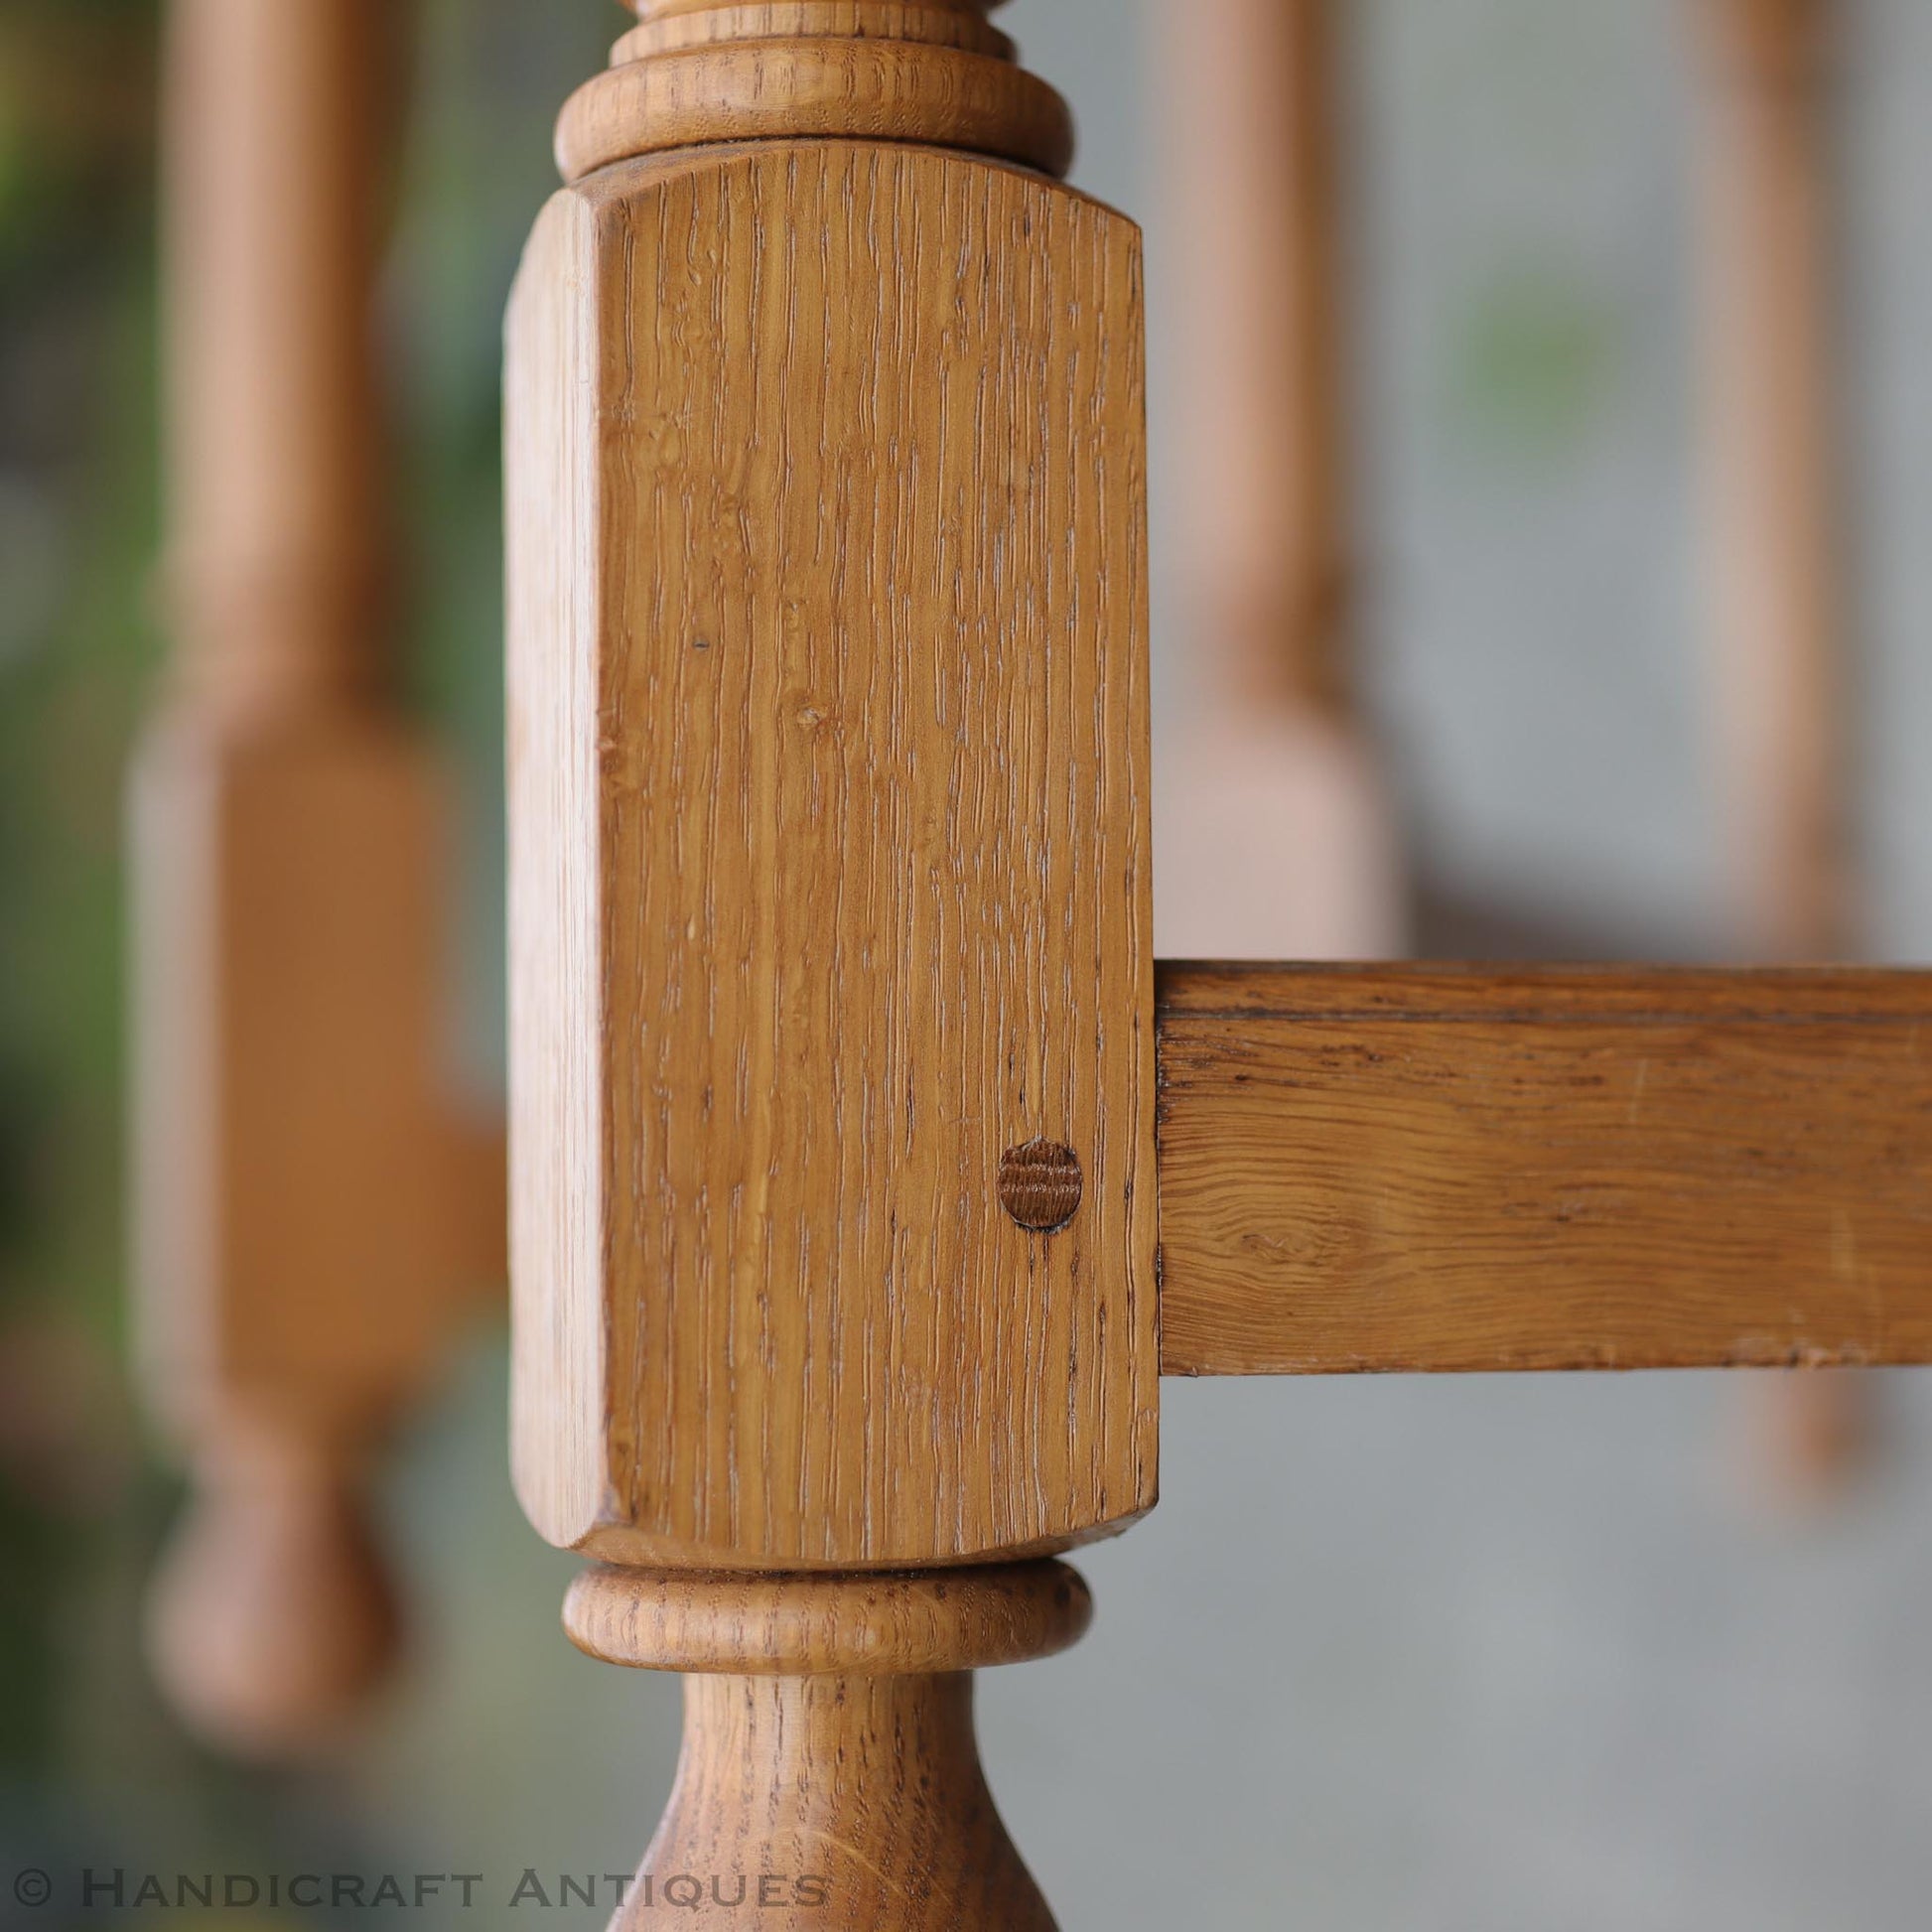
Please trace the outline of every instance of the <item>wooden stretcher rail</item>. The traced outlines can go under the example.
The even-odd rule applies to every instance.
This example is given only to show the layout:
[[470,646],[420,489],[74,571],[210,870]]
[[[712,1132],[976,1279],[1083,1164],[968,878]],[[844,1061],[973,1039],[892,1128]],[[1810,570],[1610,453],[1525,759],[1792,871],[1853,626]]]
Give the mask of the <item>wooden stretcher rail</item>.
[[1932,1361],[1932,972],[1853,971],[1354,969],[1170,965],[1160,971],[1159,1026],[1163,1370],[1181,1375],[1892,1364]]

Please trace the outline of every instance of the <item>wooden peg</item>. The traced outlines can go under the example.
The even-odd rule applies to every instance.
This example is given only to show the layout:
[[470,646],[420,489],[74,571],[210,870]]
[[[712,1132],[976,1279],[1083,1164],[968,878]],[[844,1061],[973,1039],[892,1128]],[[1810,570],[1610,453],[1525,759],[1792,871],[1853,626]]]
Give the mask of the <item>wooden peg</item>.
[[[1855,683],[1844,578],[1836,385],[1829,68],[1835,10],[1830,0],[1701,0],[1705,169],[1703,239],[1710,557],[1721,803],[1734,925],[1744,948],[1770,962],[1816,963],[1856,955],[1861,925],[1850,724]],[[1835,1489],[1870,1449],[1872,1386],[1860,1378],[1815,1373],[1754,1390],[1746,1439],[1754,1486],[1781,1498],[1809,1502]]]
[[1158,821],[1161,948],[1182,956],[1383,958],[1405,949],[1407,891],[1394,806],[1359,699],[1346,277],[1345,7],[1332,0],[1196,0],[1153,9],[1166,135],[1163,172],[1176,255],[1169,292],[1181,347],[1175,572],[1196,694],[1192,713],[1164,749]]
[[[685,1779],[648,1870],[708,1859],[730,1884],[828,1820],[886,1861],[870,1876],[830,1842],[848,1897],[781,1922],[900,1927],[1046,1921],[995,1827],[970,1750],[962,1670],[1040,1652],[1078,1633],[1055,1569],[979,1581],[956,1568],[1033,1560],[1118,1530],[1154,1502],[1157,1396],[1141,264],[1132,224],[1051,179],[1066,158],[1064,107],[1017,68],[978,4],[698,6],[647,0],[615,68],[567,109],[559,145],[572,181],[537,224],[509,322],[513,1466],[526,1513],[550,1540],[622,1568],[573,1598],[572,1631],[596,1652],[725,1677],[693,1689]],[[763,1604],[699,1659],[675,1644],[614,1652],[586,1605],[621,1598],[640,1625],[716,1588]],[[937,1632],[921,1651],[799,1653],[782,1632],[823,1609],[835,1633],[902,1595]],[[996,1595],[1032,1635],[978,1648]]]
[[144,1368],[154,1404],[182,1441],[200,1492],[156,1589],[153,1648],[165,1687],[187,1719],[218,1743],[262,1755],[301,1751],[337,1732],[395,1654],[395,1599],[364,1518],[361,1483],[384,1433],[434,1369],[467,1304],[501,1268],[501,1133],[465,1117],[444,1080],[447,797],[435,761],[395,712],[386,667],[390,559],[383,495],[383,415],[371,317],[399,70],[395,14],[380,0],[265,7],[256,0],[175,0],[167,71],[171,609],[179,649],[133,775],[137,1091],[135,1268]]

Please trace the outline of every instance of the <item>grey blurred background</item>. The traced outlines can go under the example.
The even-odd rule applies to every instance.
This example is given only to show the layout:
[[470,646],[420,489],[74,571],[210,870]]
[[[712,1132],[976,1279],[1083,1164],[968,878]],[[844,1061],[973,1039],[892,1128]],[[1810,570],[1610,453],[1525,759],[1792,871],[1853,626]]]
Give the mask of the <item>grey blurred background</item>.
[[[1932,1384],[1885,1379],[1886,1460],[1831,1510],[1797,1519],[1753,1506],[1737,1463],[1736,1382],[1686,1377],[1169,1385],[1164,1507],[1146,1527],[1082,1559],[1100,1604],[1094,1635],[1071,1657],[984,1681],[984,1741],[996,1792],[1069,1932],[1202,1925],[1437,1932],[1909,1932],[1932,1909]],[[143,588],[154,544],[149,161],[143,122],[155,10],[135,0],[0,0],[0,1864],[485,1872],[502,1898],[523,1874],[614,1873],[634,1865],[670,1783],[677,1687],[578,1659],[556,1623],[572,1562],[543,1550],[515,1513],[503,1469],[503,1341],[482,1332],[402,1450],[384,1504],[420,1611],[415,1666],[353,1758],[284,1784],[243,1777],[195,1753],[152,1700],[133,1640],[134,1597],[173,1499],[118,1392],[118,757],[159,649]],[[1368,673],[1421,861],[1440,889],[1659,957],[1724,955],[1695,557],[1688,0],[1358,0],[1351,92]],[[465,758],[475,818],[461,979],[477,1079],[499,1078],[498,612],[494,475],[496,320],[520,238],[549,184],[548,120],[622,23],[595,1],[424,0],[418,101],[389,294],[416,576],[412,685]],[[1864,838],[1879,950],[1901,960],[1932,952],[1932,771],[1916,752],[1932,722],[1932,10],[1921,0],[1846,0],[1842,87]],[[1162,272],[1170,235],[1141,0],[1016,0],[1005,21],[1081,118],[1079,184],[1146,220],[1153,291],[1158,689],[1164,729],[1190,703],[1188,641],[1160,587],[1173,355]],[[122,112],[65,124],[56,78],[114,75]],[[601,1925],[607,1907],[540,1912],[543,1923]],[[403,1916],[425,1928],[478,1918],[435,1905]],[[56,1923],[16,1912],[0,1867],[0,1925]]]

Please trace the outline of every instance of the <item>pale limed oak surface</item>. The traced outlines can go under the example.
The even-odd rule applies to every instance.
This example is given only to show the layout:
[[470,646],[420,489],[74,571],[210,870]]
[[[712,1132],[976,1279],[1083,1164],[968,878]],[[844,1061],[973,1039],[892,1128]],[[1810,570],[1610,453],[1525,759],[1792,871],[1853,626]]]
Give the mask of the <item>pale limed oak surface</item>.
[[1903,973],[1219,968],[1164,967],[1160,1002],[1163,1358],[1170,1374],[1229,1374],[1870,1364],[1932,1361],[1932,977]]

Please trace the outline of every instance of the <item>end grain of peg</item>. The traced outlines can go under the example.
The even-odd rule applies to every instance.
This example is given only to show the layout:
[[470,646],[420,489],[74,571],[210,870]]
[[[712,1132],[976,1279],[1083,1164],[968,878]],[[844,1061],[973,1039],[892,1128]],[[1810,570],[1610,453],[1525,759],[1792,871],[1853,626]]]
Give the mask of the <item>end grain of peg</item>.
[[1050,1233],[1066,1226],[1078,1211],[1083,1195],[1083,1173],[1077,1153],[1063,1145],[1040,1139],[1008,1151],[1001,1159],[998,1183],[1001,1202],[1016,1224],[1031,1231]]

